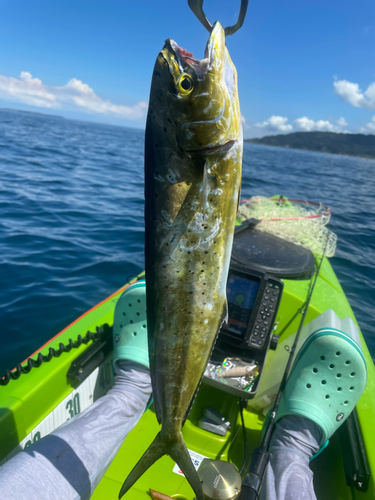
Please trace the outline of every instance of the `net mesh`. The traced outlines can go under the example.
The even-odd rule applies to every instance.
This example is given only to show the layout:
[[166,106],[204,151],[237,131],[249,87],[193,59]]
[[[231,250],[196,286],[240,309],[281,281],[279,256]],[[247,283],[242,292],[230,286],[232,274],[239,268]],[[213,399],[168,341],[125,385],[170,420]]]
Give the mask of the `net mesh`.
[[239,207],[238,220],[242,222],[247,219],[255,219],[259,221],[256,226],[256,230],[264,231],[275,235],[283,239],[308,248],[314,253],[322,255],[325,248],[325,256],[332,257],[335,253],[337,242],[337,235],[331,231],[326,226],[331,218],[331,209],[320,204],[296,200],[290,200],[284,197],[270,198],[256,196],[241,203]]

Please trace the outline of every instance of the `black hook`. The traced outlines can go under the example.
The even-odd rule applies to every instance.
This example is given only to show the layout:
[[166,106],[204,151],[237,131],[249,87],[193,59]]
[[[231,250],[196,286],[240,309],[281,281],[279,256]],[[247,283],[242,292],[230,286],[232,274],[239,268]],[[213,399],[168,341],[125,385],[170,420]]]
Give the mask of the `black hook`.
[[[211,33],[213,28],[212,24],[208,20],[203,10],[203,0],[188,0],[188,4],[191,9],[196,16],[206,29]],[[248,6],[249,0],[241,0],[241,4],[239,16],[236,24],[225,28],[225,36],[232,35],[241,28],[244,22]]]

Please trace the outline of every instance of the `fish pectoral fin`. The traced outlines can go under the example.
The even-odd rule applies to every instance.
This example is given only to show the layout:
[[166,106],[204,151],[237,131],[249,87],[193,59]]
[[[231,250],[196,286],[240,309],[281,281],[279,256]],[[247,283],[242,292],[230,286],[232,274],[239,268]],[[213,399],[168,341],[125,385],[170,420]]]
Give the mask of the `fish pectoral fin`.
[[238,191],[237,209],[236,212],[240,211],[239,210],[239,208],[241,200],[241,183]]
[[196,500],[205,500],[201,483],[198,475],[184,441],[181,432],[180,434],[180,438],[172,447],[167,453],[178,465],[188,481],[194,492],[196,496]]
[[166,447],[161,438],[161,434],[159,433],[149,447],[135,466],[132,470],[129,475],[124,482],[119,494],[119,499],[125,494],[144,473],[147,469],[153,465],[157,460],[167,453]]
[[207,161],[206,160],[204,166],[203,170],[203,174],[202,195],[202,206],[203,222],[205,222],[206,208],[208,195],[209,187],[209,175],[208,170],[209,166]]
[[228,322],[228,303],[226,298],[225,300],[225,305],[224,303],[223,313],[222,317],[223,317],[221,325],[219,331],[223,325],[223,324]]

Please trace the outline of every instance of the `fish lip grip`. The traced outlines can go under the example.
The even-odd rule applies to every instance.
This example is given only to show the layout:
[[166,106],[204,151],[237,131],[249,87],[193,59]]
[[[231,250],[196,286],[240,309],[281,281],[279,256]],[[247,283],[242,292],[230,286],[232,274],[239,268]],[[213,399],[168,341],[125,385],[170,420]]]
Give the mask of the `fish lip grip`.
[[[188,4],[191,9],[198,19],[207,30],[211,33],[213,29],[213,25],[209,22],[203,10],[203,0],[188,0]],[[239,15],[236,24],[225,28],[225,36],[229,36],[232,35],[241,28],[244,22],[248,6],[249,0],[241,0],[241,5]]]

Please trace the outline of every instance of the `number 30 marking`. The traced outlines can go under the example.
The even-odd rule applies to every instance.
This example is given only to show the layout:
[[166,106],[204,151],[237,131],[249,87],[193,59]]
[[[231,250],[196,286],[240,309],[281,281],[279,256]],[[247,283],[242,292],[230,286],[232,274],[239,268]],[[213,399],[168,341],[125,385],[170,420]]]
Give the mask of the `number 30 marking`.
[[66,405],[66,408],[69,412],[70,416],[67,420],[74,417],[74,416],[79,414],[80,412],[80,402],[79,393],[76,393],[73,398],[74,399],[69,400]]

